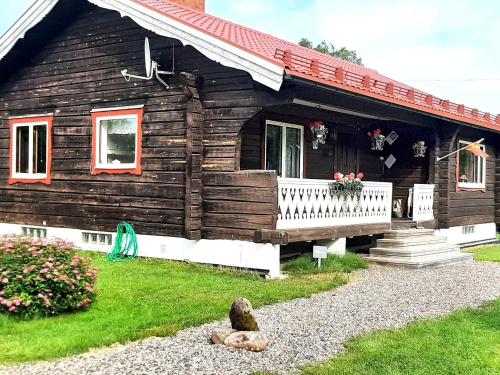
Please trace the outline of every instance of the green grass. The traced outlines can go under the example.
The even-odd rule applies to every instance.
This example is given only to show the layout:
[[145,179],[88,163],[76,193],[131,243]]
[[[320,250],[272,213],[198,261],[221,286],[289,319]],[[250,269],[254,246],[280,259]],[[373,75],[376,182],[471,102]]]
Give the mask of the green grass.
[[255,307],[301,297],[332,289],[346,282],[348,278],[339,274],[326,274],[321,277],[313,276],[292,277],[282,281],[267,281],[255,275],[219,270],[208,267],[150,259],[139,259],[129,262],[110,264],[103,255],[88,253],[99,270],[96,301],[88,311],[53,318],[24,321],[5,315],[0,315],[0,364],[6,364],[54,358],[85,352],[91,348],[109,345],[116,342],[121,343],[150,336],[164,336],[171,335],[184,328],[201,324],[226,317],[232,301],[239,296],[247,297]]
[[500,299],[476,310],[466,310],[454,313],[446,318],[415,323],[403,329],[377,332],[354,338],[347,343],[345,353],[325,363],[307,367],[303,370],[302,375],[401,375],[405,374],[412,375],[453,375],[475,375],[500,374]]
[[499,243],[494,245],[473,247],[463,250],[467,252],[473,253],[475,260],[480,261],[485,261],[500,262],[500,247]]
[[327,259],[322,259],[321,268],[317,268],[317,261],[310,255],[301,256],[284,264],[282,268],[287,273],[296,276],[336,272],[351,272],[357,269],[367,268],[368,266],[367,262],[363,259],[356,255],[351,253],[347,253],[343,256],[329,255]]

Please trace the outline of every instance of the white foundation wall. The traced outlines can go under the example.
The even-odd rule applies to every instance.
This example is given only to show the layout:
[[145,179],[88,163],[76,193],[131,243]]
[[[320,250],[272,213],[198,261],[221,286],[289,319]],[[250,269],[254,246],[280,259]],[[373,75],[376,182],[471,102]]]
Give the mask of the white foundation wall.
[[[496,223],[485,223],[483,224],[477,224],[464,227],[469,227],[469,232],[462,226],[451,227],[447,229],[439,229],[435,231],[436,236],[446,237],[449,244],[455,244],[459,245],[479,243],[483,242],[492,241],[496,239]],[[473,227],[473,232],[470,232],[470,227]]]
[[[188,261],[198,263],[252,269],[266,271],[272,279],[280,277],[280,245],[260,244],[251,242],[227,240],[205,240],[193,241],[182,238],[146,235],[137,235],[139,248],[138,255],[142,257],[147,257],[181,261]],[[0,223],[0,234],[22,234],[22,227],[41,228],[46,230],[48,239],[57,238],[72,242],[77,247],[83,250],[98,251],[107,253],[111,251],[112,246],[86,244],[82,242],[82,232],[112,234],[114,243],[116,233],[85,231],[67,228],[45,227]]]

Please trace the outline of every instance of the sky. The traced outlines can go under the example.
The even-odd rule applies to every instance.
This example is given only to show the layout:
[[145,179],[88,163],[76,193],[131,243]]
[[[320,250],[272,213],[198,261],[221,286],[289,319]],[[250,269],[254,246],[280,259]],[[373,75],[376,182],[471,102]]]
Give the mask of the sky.
[[[500,114],[500,23],[497,18],[500,13],[500,0],[288,0],[206,0],[207,13],[295,42],[304,36],[316,43],[326,40],[337,46],[356,50],[365,65],[383,74],[445,99],[496,114]],[[4,33],[29,5],[33,0],[1,0],[3,10],[0,15],[0,34]]]

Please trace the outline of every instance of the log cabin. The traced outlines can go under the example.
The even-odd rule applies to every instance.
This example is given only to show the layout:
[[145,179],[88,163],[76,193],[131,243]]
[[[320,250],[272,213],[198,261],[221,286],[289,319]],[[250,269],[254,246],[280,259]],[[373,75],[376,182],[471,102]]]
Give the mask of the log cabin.
[[[500,220],[500,117],[445,100],[391,79],[372,69],[344,61],[206,14],[204,0],[36,0],[0,40],[0,234],[12,233],[63,238],[85,249],[109,251],[116,225],[124,220],[133,224],[139,237],[139,255],[259,270],[273,277],[280,276],[280,258],[291,249],[312,244],[327,246],[328,251],[343,253],[347,241],[385,235],[387,241],[410,228],[423,227],[428,248],[430,236],[437,235],[448,246],[494,241]],[[334,172],[364,174],[361,191],[339,190],[333,178]],[[479,148],[490,156],[486,159],[464,150],[439,159],[483,137]],[[145,37],[149,42],[151,62],[144,50]]]

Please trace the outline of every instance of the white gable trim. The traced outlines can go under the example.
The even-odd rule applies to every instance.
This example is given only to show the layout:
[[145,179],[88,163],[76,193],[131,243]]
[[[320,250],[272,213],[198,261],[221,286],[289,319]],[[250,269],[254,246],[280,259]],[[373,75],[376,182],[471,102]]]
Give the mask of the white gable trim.
[[[254,80],[274,90],[279,91],[284,78],[284,68],[280,66],[221,40],[143,6],[129,0],[87,0],[102,8],[118,11],[123,16],[129,17],[142,27],[159,35],[180,40],[185,45],[191,45],[208,58],[227,66],[248,72]],[[36,0],[28,10],[0,39],[0,61],[11,50],[19,39],[24,37],[25,33],[41,21],[55,6],[58,0]]]
[[14,46],[17,41],[25,36],[26,32],[28,31],[40,22],[53,8],[59,0],[36,0],[33,4],[16,22],[13,26],[12,25],[0,39],[0,60],[4,58],[7,54]]

